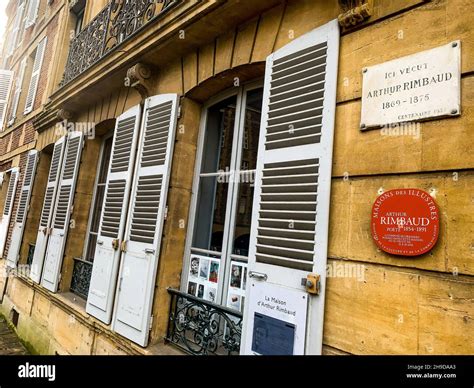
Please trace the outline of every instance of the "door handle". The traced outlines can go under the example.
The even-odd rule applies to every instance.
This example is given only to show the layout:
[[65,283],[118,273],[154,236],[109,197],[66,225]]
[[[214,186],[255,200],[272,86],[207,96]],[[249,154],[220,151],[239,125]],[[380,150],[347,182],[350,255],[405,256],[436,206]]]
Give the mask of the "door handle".
[[153,254],[155,253],[155,249],[147,248],[143,251],[145,251],[145,253]]
[[249,276],[250,278],[254,278],[258,280],[266,281],[268,278],[267,274],[251,271],[249,271]]
[[98,240],[97,243],[99,245],[103,245],[104,242],[102,240]]

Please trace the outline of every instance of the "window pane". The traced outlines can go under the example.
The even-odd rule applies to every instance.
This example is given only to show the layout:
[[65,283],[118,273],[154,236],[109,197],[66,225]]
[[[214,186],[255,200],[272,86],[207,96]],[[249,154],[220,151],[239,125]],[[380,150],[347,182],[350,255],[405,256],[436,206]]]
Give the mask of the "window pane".
[[89,234],[88,245],[86,253],[85,261],[93,262],[96,248],[97,240],[97,235],[93,234]]
[[235,96],[215,105],[208,109],[207,121],[202,159],[201,173],[209,173],[216,172],[220,170],[225,171],[230,169],[230,163],[232,152],[232,147],[234,131],[236,98]]
[[201,177],[200,181],[195,218],[193,241],[192,247],[221,252],[222,250],[224,226],[227,202],[228,184],[225,180],[225,177]]
[[102,159],[100,168],[99,172],[98,183],[106,183],[107,176],[108,172],[109,163],[111,155],[112,146],[113,142],[113,137],[109,137],[109,138],[105,140]]
[[97,236],[90,233],[98,233],[104,198],[106,185],[105,184],[107,179],[108,169],[110,159],[113,140],[113,137],[109,137],[104,142],[104,146],[102,152],[101,162],[98,173],[98,182],[96,188],[95,196],[93,204],[94,207],[92,213],[88,241],[87,240],[86,260],[92,262],[94,258],[97,240]]
[[237,198],[234,237],[232,254],[243,256],[248,256],[250,232],[252,217],[252,211],[254,190],[254,186],[253,182],[254,178],[254,174],[241,174],[241,182],[239,185],[239,189]]
[[190,265],[188,281],[186,292],[192,295],[209,301],[215,303],[217,299],[217,294],[219,286],[219,282],[221,269],[221,262],[219,259],[201,255],[192,254],[190,258]]
[[245,118],[243,131],[242,148],[241,170],[252,170],[256,169],[257,156],[259,139],[261,113],[263,94],[263,89],[256,89],[248,92],[247,95],[247,103],[245,113]]
[[92,232],[96,232],[96,234],[99,230],[99,227],[102,207],[103,205],[104,196],[105,192],[105,185],[101,185],[96,187],[96,195],[94,204],[94,208],[90,227],[90,231]]

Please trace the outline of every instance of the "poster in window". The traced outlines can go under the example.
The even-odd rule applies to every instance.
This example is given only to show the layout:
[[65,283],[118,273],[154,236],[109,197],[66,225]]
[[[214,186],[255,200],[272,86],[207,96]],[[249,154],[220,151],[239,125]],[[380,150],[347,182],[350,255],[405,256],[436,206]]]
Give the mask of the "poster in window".
[[191,258],[190,267],[190,276],[193,277],[197,277],[198,275],[199,268],[200,262],[200,258],[196,256],[194,256]]
[[231,287],[237,288],[240,289],[242,285],[242,277],[243,267],[241,266],[236,264],[232,264],[231,271]]
[[247,279],[246,280],[247,272],[247,263],[235,261],[231,261],[229,283],[229,288],[227,302],[227,307],[243,312],[243,310],[245,299],[245,290]]
[[219,275],[220,264],[219,259],[196,255],[192,255],[190,261],[188,288],[188,293],[199,298],[215,303],[217,296],[217,286]]
[[216,301],[217,288],[209,287],[207,287],[206,295],[204,299],[205,299],[211,302],[215,303]]
[[209,276],[209,260],[205,259],[201,259],[200,261],[200,265],[199,276],[201,279],[208,280]]
[[230,294],[229,299],[229,307],[235,310],[236,310],[240,311],[241,305],[241,296],[236,294]]
[[204,286],[205,285],[201,284],[198,286],[198,290],[197,297],[199,298],[203,298],[204,296]]
[[210,270],[209,281],[215,283],[219,282],[218,281],[219,266],[219,262],[217,261],[212,261],[210,265]]
[[188,294],[190,294],[194,296],[196,295],[197,283],[193,282],[189,282],[188,287],[188,291],[187,289]]

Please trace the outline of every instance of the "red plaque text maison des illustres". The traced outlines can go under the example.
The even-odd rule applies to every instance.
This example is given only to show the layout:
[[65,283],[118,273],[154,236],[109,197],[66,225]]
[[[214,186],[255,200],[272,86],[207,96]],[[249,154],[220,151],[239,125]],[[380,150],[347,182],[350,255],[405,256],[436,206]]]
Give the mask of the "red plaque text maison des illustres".
[[439,235],[439,211],[434,199],[427,192],[417,189],[410,188],[406,189],[395,189],[385,192],[378,197],[373,205],[371,225],[373,239],[380,249],[393,255],[410,256],[418,256],[430,251],[436,243]]

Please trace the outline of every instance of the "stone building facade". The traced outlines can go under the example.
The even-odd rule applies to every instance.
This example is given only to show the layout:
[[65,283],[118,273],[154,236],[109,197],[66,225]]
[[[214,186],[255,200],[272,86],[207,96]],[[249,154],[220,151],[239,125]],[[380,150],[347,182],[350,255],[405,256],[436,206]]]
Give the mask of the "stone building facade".
[[[197,303],[187,313],[217,309],[222,316],[219,348],[226,348],[226,329],[240,341],[239,321],[244,317],[244,337],[250,294],[245,288],[255,261],[268,265],[278,279],[278,268],[322,275],[320,296],[308,295],[310,302],[300,354],[472,354],[474,350],[474,201],[473,110],[474,30],[470,18],[474,5],[461,0],[333,1],[307,0],[150,1],[10,0],[7,10],[9,18],[2,63],[12,80],[0,141],[0,169],[3,173],[0,208],[12,203],[6,224],[2,265],[5,274],[0,281],[0,310],[16,327],[17,332],[35,353],[46,354],[175,354],[181,351],[170,342],[183,340],[177,327],[193,317],[176,314],[179,303]],[[379,129],[360,131],[363,68],[459,40],[461,44],[461,115],[418,123],[416,133],[387,136]],[[415,258],[393,256],[378,249],[371,236],[370,219],[372,205],[380,192],[396,188],[418,188],[429,192],[440,207],[440,239],[430,252]],[[308,146],[307,138],[317,136],[297,122],[312,119],[305,110],[324,116],[319,140],[330,137],[324,152],[308,156],[303,166],[292,159],[300,148],[294,148],[271,167],[286,175],[277,184],[314,184],[310,177],[319,174],[318,203],[308,195],[297,208],[282,194],[271,203],[262,205],[252,180],[263,166],[261,150]],[[252,228],[282,229],[260,218],[255,208],[287,214],[317,214],[316,245],[287,237],[293,232],[257,236]],[[287,130],[262,135],[261,116],[270,110],[275,127],[281,124],[278,108],[301,115],[294,119],[302,138],[284,137]],[[33,177],[17,255],[9,254],[30,158]],[[268,93],[272,81],[275,89],[295,82],[294,105],[272,100]],[[320,92],[305,81],[324,73],[321,106],[304,98]],[[326,54],[314,59],[306,44],[312,38]],[[270,65],[289,79],[285,85],[269,78]],[[194,347],[181,349],[197,353],[218,351],[211,346],[203,350],[200,334]],[[233,174],[250,176],[250,181],[218,180]],[[51,187],[51,214],[45,216],[44,201]],[[25,109],[31,88],[35,89],[31,110]],[[16,194],[8,199],[16,172]],[[17,89],[18,98],[17,114],[11,115]],[[311,269],[303,260],[311,252]],[[37,87],[30,86],[36,70]],[[303,236],[309,230],[296,228]],[[132,250],[139,246],[142,257]]]

